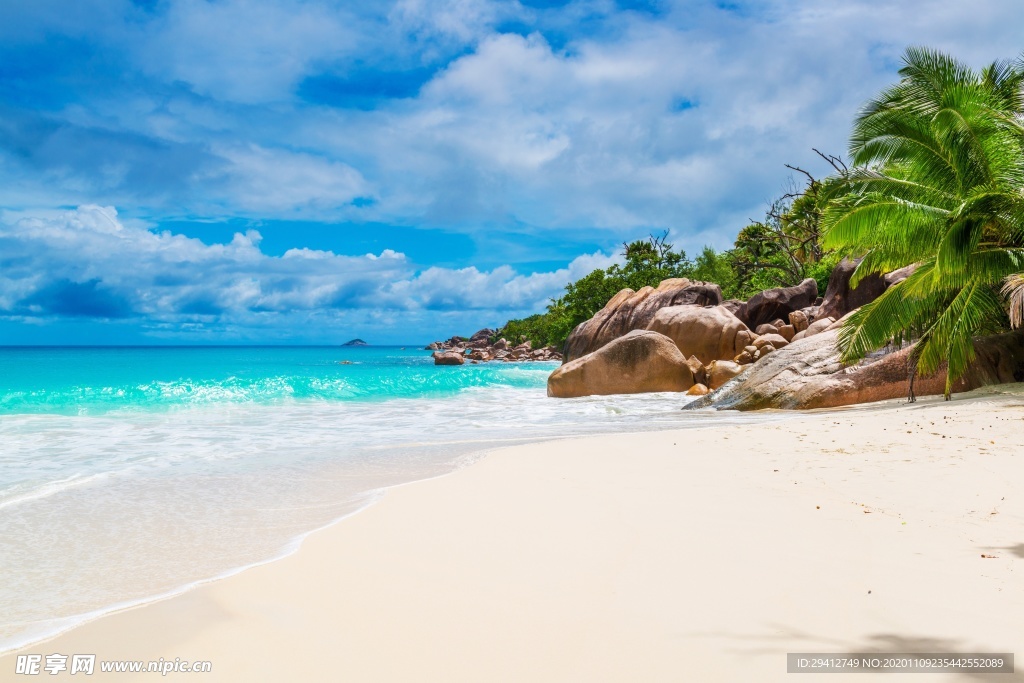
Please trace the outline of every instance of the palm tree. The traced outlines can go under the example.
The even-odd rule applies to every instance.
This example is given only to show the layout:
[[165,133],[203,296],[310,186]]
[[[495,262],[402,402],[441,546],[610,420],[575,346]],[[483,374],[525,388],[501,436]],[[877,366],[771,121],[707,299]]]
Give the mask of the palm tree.
[[906,51],[900,81],[869,103],[856,119],[850,147],[854,167],[845,175],[851,193],[835,201],[824,216],[825,245],[864,257],[854,275],[853,285],[867,275],[918,264],[911,276],[850,316],[838,339],[844,362],[853,362],[888,344],[914,344],[909,371],[912,385],[915,374],[930,375],[947,363],[945,394],[948,400],[955,381],[963,375],[974,358],[973,336],[1006,328],[1007,316],[999,289],[1004,282],[1017,282],[1017,297],[1024,297],[1024,279],[1006,280],[1024,268],[1024,61],[995,63],[978,72],[940,52],[913,47]]

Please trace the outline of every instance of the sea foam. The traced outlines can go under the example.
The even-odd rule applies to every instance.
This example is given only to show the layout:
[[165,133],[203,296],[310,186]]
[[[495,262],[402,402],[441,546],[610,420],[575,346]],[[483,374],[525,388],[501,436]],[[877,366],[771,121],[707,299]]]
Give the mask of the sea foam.
[[0,650],[9,649],[118,607],[138,603],[282,554],[306,533],[358,510],[386,487],[448,473],[478,453],[497,446],[572,435],[679,427],[732,418],[679,411],[686,398],[672,394],[555,400],[545,397],[544,384],[551,367],[535,364],[434,368],[426,353],[396,350],[238,350],[93,352],[43,350],[66,369],[33,377],[9,375],[0,397],[0,569]]

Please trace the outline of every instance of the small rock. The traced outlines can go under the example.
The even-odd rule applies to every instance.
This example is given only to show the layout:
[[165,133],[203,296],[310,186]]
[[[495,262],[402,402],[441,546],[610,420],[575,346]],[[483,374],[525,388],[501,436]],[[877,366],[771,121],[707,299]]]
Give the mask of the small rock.
[[769,345],[773,346],[773,350],[783,348],[790,343],[785,338],[778,334],[767,334],[759,337],[754,341],[754,346],[759,349],[765,345]]
[[810,324],[805,332],[805,337],[809,337],[824,331],[836,321],[831,317],[826,317],[816,320]]
[[731,361],[715,360],[707,368],[708,384],[709,388],[713,390],[720,387],[733,378],[743,373],[746,366],[742,366],[737,363]]
[[807,314],[801,310],[794,311],[789,314],[789,319],[790,323],[798,333],[806,330],[810,322]]
[[[737,364],[744,365],[751,363],[754,361],[753,355],[749,351],[744,350],[733,359]],[[754,353],[757,353],[756,348]]]

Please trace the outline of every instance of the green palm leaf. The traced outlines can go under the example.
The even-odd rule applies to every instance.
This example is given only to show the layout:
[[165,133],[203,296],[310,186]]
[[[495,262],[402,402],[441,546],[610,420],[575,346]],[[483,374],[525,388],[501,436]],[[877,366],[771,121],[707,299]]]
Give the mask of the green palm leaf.
[[849,147],[855,166],[843,179],[848,194],[834,200],[824,213],[825,246],[863,257],[853,277],[854,286],[864,277],[915,263],[920,265],[911,276],[850,316],[838,337],[843,360],[851,363],[888,344],[916,344],[913,355],[918,372],[931,373],[946,364],[946,396],[974,359],[973,336],[1002,327],[1008,321],[999,290],[1010,300],[1010,322],[1016,326],[1024,323],[1024,95],[1024,61],[997,62],[979,72],[941,52],[917,47],[906,50],[900,80],[866,105],[855,122]]

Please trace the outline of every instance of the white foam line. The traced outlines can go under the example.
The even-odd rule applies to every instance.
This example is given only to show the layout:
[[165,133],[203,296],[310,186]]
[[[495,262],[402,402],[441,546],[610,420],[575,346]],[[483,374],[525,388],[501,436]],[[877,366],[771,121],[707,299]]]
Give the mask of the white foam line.
[[[452,475],[485,458],[495,451],[510,447],[507,442],[516,439],[493,439],[493,447],[470,452],[456,458],[449,471],[373,489],[354,499],[353,503],[363,500],[356,508],[326,523],[297,535],[284,544],[279,552],[267,558],[224,571],[213,576],[188,582],[170,590],[147,597],[117,603],[82,614],[40,622],[26,622],[53,624],[50,628],[31,634],[23,634],[0,642],[0,655],[49,641],[77,627],[111,614],[163,601],[183,594],[194,589],[235,575],[247,570],[286,558],[296,552],[309,535],[333,526],[365,510],[383,498],[388,490]],[[706,421],[686,420],[672,424],[659,423],[657,428],[645,430],[628,429],[582,433],[525,437],[516,446],[528,443],[540,443],[613,434],[629,434],[692,429],[711,426]],[[763,413],[748,419],[719,420],[718,423],[767,422],[799,417],[807,413],[781,412]]]
[[48,497],[62,492],[83,486],[94,480],[110,476],[112,472],[101,472],[86,476],[75,474],[68,478],[47,483],[29,492],[0,501],[0,509],[2,509],[30,501]]

